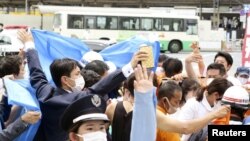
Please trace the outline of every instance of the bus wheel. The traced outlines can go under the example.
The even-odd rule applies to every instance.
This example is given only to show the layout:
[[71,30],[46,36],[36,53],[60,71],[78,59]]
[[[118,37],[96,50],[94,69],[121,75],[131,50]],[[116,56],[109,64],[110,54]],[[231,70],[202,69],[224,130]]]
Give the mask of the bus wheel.
[[181,43],[178,41],[172,41],[169,45],[169,49],[170,53],[178,53],[181,49]]

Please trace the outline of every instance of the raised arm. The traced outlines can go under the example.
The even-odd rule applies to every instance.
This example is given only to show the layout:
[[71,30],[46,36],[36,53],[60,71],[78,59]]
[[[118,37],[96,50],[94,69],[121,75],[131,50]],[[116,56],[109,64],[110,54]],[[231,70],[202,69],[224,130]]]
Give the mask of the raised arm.
[[230,111],[230,107],[228,106],[223,106],[218,109],[205,115],[203,117],[191,120],[185,121],[177,120],[167,116],[160,112],[157,112],[157,127],[162,130],[184,134],[189,134],[199,130],[206,126],[206,125],[214,119],[226,116],[229,111]]
[[134,72],[133,69],[134,68],[135,68],[139,61],[145,60],[148,58],[148,54],[146,52],[140,51],[133,56],[131,62],[126,65],[121,69],[117,70],[114,72],[103,78],[91,87],[89,89],[95,93],[102,94],[106,94],[111,91],[122,83],[128,77]]
[[135,91],[134,89],[135,97],[135,103],[133,112],[132,123],[130,140],[133,141],[155,141],[156,137],[156,114],[155,103],[153,100],[155,88],[153,86],[153,74],[152,74],[148,77],[147,71],[145,67],[143,68],[143,72],[140,65],[137,65],[139,66],[135,69],[135,73],[136,81],[135,80],[134,85]]
[[[187,74],[188,77],[191,78],[195,79],[197,80],[199,76],[201,76],[204,71],[205,67],[202,57],[200,54],[196,54],[192,53],[191,54],[186,57],[188,58],[185,58],[185,67]],[[197,63],[199,68],[199,74],[196,74],[193,68],[192,63]]]
[[[48,97],[53,88],[49,84],[47,79],[46,78],[45,74],[42,69],[38,55],[37,51],[35,49],[35,45],[33,41],[33,37],[32,37],[31,33],[27,33],[26,31],[22,30],[21,29],[18,33],[19,38],[24,44],[24,50],[26,53],[27,60],[30,74],[30,80],[31,86],[38,92],[36,92],[38,99],[46,99],[46,97]],[[46,92],[43,92],[44,88],[46,88]],[[48,94],[46,95],[43,94]]]

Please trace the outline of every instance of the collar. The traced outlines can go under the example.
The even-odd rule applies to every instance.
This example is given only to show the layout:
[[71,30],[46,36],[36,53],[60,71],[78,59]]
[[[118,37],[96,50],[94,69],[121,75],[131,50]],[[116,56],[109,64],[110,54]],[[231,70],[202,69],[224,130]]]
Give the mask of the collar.
[[71,93],[73,93],[67,90],[65,90],[61,88],[57,88],[56,91],[55,95],[60,95],[68,93],[66,94]]
[[206,97],[205,92],[203,95],[203,98],[201,102],[203,106],[204,104],[204,106],[208,111],[212,111],[213,109],[209,103]]
[[157,105],[157,110],[161,111],[162,113],[167,114],[166,110],[163,108]]

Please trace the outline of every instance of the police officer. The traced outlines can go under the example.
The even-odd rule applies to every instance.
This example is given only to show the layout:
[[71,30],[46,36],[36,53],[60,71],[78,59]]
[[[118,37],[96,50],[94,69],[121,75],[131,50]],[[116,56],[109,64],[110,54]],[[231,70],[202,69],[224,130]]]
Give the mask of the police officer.
[[103,141],[107,141],[107,137],[106,130],[109,124],[109,120],[106,114],[104,114],[106,107],[106,103],[102,98],[97,95],[90,95],[76,101],[67,107],[61,118],[60,124],[63,129],[69,133],[69,139],[72,141],[96,141],[94,140]]

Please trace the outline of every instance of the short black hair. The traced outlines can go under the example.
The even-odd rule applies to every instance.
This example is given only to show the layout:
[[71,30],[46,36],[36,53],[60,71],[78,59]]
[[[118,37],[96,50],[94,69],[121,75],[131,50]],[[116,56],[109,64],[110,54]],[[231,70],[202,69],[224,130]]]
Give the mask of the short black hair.
[[20,65],[21,65],[23,60],[20,56],[16,55],[12,55],[14,56],[5,56],[0,59],[0,78],[5,76],[6,75],[12,75],[10,74],[18,75],[20,70]]
[[82,69],[81,71],[81,75],[82,75],[85,81],[85,86],[83,87],[87,88],[90,87],[96,83],[101,79],[101,76],[92,70],[88,70]]
[[229,53],[220,51],[215,55],[214,61],[214,63],[217,57],[221,57],[225,58],[228,64],[232,66],[233,62],[233,58],[232,57]]
[[159,62],[163,62],[169,58],[166,54],[160,54],[158,61]]
[[73,70],[74,69],[80,66],[78,62],[72,59],[66,58],[62,58],[64,59],[58,59],[54,60],[50,66],[50,71],[52,78],[54,82],[57,87],[62,87],[61,81],[61,77],[65,75],[66,76],[70,77],[70,74]]
[[224,65],[217,63],[212,63],[207,67],[207,71],[213,69],[219,70],[220,77],[221,76],[227,75],[226,74],[226,70],[224,66]]
[[201,89],[197,94],[196,100],[200,102],[201,101],[202,101],[204,94],[205,89],[208,93],[208,95],[210,95],[214,93],[214,92],[218,92],[219,96],[222,97],[225,92],[229,87],[233,86],[233,84],[231,82],[224,78],[215,78],[208,86]]
[[174,95],[175,92],[178,91],[182,92],[182,88],[174,81],[173,80],[169,80],[169,81],[162,83],[159,88],[158,93],[157,99],[159,100],[163,98],[164,97],[168,97],[166,98],[171,99]]
[[84,69],[87,70],[92,70],[97,73],[101,76],[102,76],[106,73],[105,72],[109,70],[109,69],[108,65],[104,62],[99,60],[95,60],[87,64],[86,65]]
[[0,23],[0,26],[4,26],[3,23]]
[[201,89],[201,86],[198,81],[195,81],[197,80],[190,78],[186,78],[188,79],[184,79],[181,84],[182,92],[182,98],[180,103],[182,104],[186,103],[186,99],[185,99],[187,94],[189,93],[187,92],[194,90],[194,91],[199,89],[200,87]]
[[170,77],[169,78],[173,76],[182,72],[183,68],[182,62],[178,59],[176,58],[169,58],[163,62],[162,68],[164,69],[166,77]]

